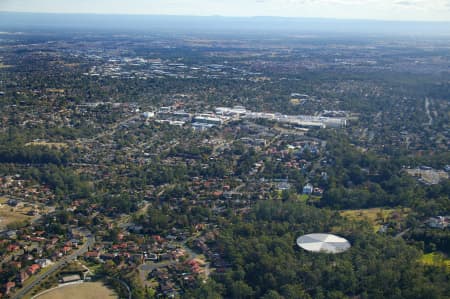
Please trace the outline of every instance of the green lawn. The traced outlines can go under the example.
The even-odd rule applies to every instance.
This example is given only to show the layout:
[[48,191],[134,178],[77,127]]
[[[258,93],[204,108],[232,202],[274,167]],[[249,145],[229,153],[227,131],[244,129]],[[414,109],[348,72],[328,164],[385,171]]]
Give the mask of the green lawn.
[[302,194],[298,195],[298,200],[302,202],[306,202],[307,201],[309,196],[305,194]]
[[435,266],[443,266],[447,267],[447,270],[450,271],[450,259],[445,257],[444,255],[440,253],[434,252],[435,253],[424,254],[421,259],[421,262],[426,265]]
[[380,208],[373,208],[369,209],[345,210],[340,212],[341,216],[345,217],[351,220],[360,221],[365,221],[369,222],[372,226],[375,232],[378,231],[382,224],[394,219],[398,222],[402,222],[406,217],[408,215],[409,209],[405,208],[388,209]]

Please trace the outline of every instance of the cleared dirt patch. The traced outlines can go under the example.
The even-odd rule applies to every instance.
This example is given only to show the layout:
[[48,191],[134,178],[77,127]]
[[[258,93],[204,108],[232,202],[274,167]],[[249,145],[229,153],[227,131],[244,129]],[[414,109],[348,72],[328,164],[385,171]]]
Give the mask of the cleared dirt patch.
[[415,169],[411,169],[405,170],[408,174],[417,178],[421,181],[427,184],[433,185],[438,183],[449,178],[448,174],[444,171],[440,170],[428,169],[423,169],[417,168]]
[[100,282],[87,282],[83,283],[65,286],[51,291],[35,298],[37,299],[77,299],[81,298],[86,299],[117,299],[118,297],[114,291],[110,289]]
[[31,220],[33,217],[26,214],[34,208],[30,207],[26,207],[22,204],[15,207],[12,207],[7,204],[7,198],[0,198],[0,228],[3,229],[9,224],[26,221],[27,220]]

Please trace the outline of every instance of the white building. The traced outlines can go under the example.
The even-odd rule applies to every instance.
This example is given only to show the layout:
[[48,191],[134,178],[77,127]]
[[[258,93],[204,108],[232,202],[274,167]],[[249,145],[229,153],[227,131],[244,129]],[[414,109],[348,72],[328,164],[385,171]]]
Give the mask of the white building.
[[233,108],[225,107],[218,107],[215,109],[215,113],[218,115],[229,116],[237,116],[239,117],[245,115],[251,111],[246,110],[246,108],[242,106],[234,106]]
[[148,119],[156,117],[155,116],[155,114],[156,113],[147,111],[143,113],[142,116],[144,119]]
[[303,194],[308,194],[308,195],[312,194],[314,189],[313,185],[312,185],[309,183],[303,187]]
[[200,116],[195,116],[193,119],[193,123],[208,124],[212,125],[216,125],[218,126],[222,124],[222,120],[220,118],[214,117],[211,115],[198,115]]

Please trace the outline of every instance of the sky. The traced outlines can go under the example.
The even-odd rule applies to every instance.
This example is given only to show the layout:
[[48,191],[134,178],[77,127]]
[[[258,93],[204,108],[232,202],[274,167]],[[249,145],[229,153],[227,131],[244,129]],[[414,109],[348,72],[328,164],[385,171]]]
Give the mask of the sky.
[[181,15],[206,16],[216,15],[225,16],[271,16],[346,19],[391,20],[404,21],[450,21],[450,0],[0,0],[0,11],[19,12],[75,13],[120,14]]

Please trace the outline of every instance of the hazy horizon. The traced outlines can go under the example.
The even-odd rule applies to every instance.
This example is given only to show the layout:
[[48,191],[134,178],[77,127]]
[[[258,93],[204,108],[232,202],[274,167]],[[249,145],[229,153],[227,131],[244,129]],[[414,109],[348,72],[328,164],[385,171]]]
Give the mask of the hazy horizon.
[[285,33],[308,34],[321,33],[374,34],[420,36],[426,35],[435,36],[450,36],[449,30],[450,22],[412,21],[351,20],[324,18],[286,17],[259,16],[249,17],[207,16],[167,15],[143,15],[107,14],[43,13],[6,12],[0,12],[0,30],[30,30],[53,29],[90,29],[128,31],[163,31],[192,32],[227,33]]
[[8,11],[0,10],[0,14],[33,15],[76,15],[81,16],[85,15],[90,16],[108,16],[141,17],[178,17],[201,18],[213,18],[236,19],[257,19],[268,18],[272,19],[303,20],[317,20],[344,21],[349,21],[356,22],[360,21],[365,22],[394,23],[446,23],[450,24],[450,20],[414,20],[404,19],[400,20],[386,19],[351,18],[316,17],[310,16],[284,16],[266,15],[244,16],[236,16],[215,14],[205,15],[183,14],[147,14],[143,13],[139,14],[119,13],[95,12],[44,12],[22,11]]
[[81,13],[110,14],[143,15],[209,16],[246,17],[260,16],[281,17],[321,18],[371,20],[412,21],[450,21],[450,0],[398,0],[394,1],[386,0],[230,0],[226,1],[212,0],[154,0],[150,1],[140,0],[129,0],[125,2],[118,0],[80,0],[76,1],[64,0],[3,0],[0,4],[0,11],[16,12],[49,13]]

